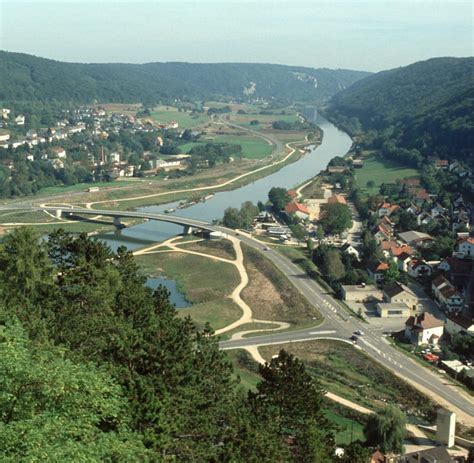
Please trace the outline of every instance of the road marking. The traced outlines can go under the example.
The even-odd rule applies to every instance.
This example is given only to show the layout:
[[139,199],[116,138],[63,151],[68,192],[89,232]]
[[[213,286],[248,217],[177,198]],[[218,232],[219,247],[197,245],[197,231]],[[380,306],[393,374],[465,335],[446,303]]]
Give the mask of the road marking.
[[328,330],[326,331],[319,331],[309,332],[310,335],[318,335],[329,334],[333,334],[337,332],[334,330]]

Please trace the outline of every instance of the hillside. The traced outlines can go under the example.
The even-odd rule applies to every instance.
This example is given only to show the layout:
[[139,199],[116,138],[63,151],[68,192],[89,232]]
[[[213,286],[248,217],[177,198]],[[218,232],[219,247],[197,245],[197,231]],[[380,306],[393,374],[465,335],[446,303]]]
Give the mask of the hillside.
[[174,98],[195,99],[208,99],[222,97],[247,100],[259,97],[268,99],[273,98],[280,100],[311,102],[315,103],[324,101],[369,73],[347,70],[318,69],[268,64],[253,64],[231,63],[207,64],[181,63],[115,64],[91,64],[69,63],[40,58],[25,54],[0,51],[0,101],[27,100],[45,101],[53,99],[61,101],[71,101],[83,103],[99,102],[155,102]]
[[[329,116],[353,133],[370,130],[378,131],[379,144],[390,138],[398,147],[417,151],[423,157],[434,154],[440,156],[463,158],[472,153],[474,144],[474,58],[435,58],[400,68],[382,72],[366,77],[333,97],[327,111]],[[416,158],[417,152],[411,154]]]

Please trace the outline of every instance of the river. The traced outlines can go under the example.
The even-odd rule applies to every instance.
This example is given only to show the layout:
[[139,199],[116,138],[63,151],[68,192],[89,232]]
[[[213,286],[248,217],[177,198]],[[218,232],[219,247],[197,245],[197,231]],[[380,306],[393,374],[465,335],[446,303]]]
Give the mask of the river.
[[[205,202],[198,203],[185,209],[176,209],[173,215],[192,218],[210,222],[215,219],[221,219],[225,209],[230,206],[239,208],[244,201],[251,201],[255,204],[259,201],[266,202],[268,191],[273,187],[282,187],[290,189],[313,177],[326,168],[329,161],[336,156],[344,156],[351,147],[352,142],[349,136],[318,114],[315,121],[324,132],[322,143],[310,151],[297,161],[285,166],[277,172],[234,190],[217,193],[210,199]],[[114,232],[97,235],[97,237],[104,240],[115,250],[119,245],[124,245],[131,249],[139,248],[151,242],[161,241],[182,232],[182,227],[157,221],[149,221]],[[145,207],[138,209],[147,212],[161,213],[170,208],[176,208],[178,202]]]

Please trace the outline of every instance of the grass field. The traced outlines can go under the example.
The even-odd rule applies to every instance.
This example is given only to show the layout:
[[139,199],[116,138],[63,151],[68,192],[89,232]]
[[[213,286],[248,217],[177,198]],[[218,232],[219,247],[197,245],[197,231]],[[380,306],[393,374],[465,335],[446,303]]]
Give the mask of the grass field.
[[7,212],[0,212],[0,224],[5,223],[15,223],[19,222],[24,223],[43,223],[54,222],[57,220],[44,212],[24,211],[26,212],[9,211]]
[[221,135],[214,138],[214,142],[219,143],[225,143],[236,144],[241,145],[242,149],[242,156],[249,159],[261,159],[271,154],[272,150],[272,145],[268,143],[264,140],[260,138],[252,136],[243,136]]
[[271,154],[272,150],[272,145],[260,138],[252,136],[242,135],[220,135],[207,139],[203,139],[199,142],[192,142],[180,146],[180,150],[184,153],[187,153],[194,147],[207,142],[223,143],[236,144],[242,146],[242,156],[249,159],[261,159]]
[[178,312],[183,315],[189,315],[200,325],[208,321],[214,329],[218,329],[238,319],[241,314],[240,308],[234,304],[227,297],[238,284],[240,280],[238,272],[233,265],[198,256],[175,252],[173,253],[163,253],[138,256],[136,260],[146,274],[157,276],[163,275],[176,281],[178,287],[184,294],[186,298],[193,306],[188,309],[182,309]]
[[215,300],[193,305],[193,306],[179,310],[179,315],[184,317],[189,315],[193,320],[197,326],[202,327],[208,322],[214,330],[215,330],[225,327],[239,318],[242,312],[238,305],[236,304],[230,299],[221,298]]
[[289,322],[292,329],[316,325],[321,322],[322,318],[319,312],[298,292],[284,275],[267,259],[258,252],[247,246],[243,245],[244,261],[249,277],[249,283],[242,293],[242,297],[252,308],[255,319]]
[[[371,194],[378,193],[380,186],[384,183],[395,183],[397,179],[401,179],[418,176],[418,172],[416,169],[404,167],[398,164],[390,162],[374,155],[370,155],[369,157],[365,158],[363,167],[355,170],[355,178],[360,188]],[[366,186],[369,181],[374,181],[374,186],[370,188]]]
[[236,258],[235,250],[232,244],[229,240],[206,240],[200,241],[192,242],[183,246],[184,249],[203,253],[227,259],[232,260]]
[[166,124],[172,121],[176,121],[178,124],[180,129],[184,129],[191,128],[208,123],[211,119],[205,113],[192,115],[191,112],[178,111],[177,108],[169,106],[158,106],[153,109],[150,117],[159,123]]
[[268,346],[260,348],[260,352],[265,359],[269,359],[283,348],[304,361],[309,372],[319,379],[327,390],[370,409],[376,410],[384,407],[387,402],[393,404],[408,414],[416,416],[421,413],[428,419],[433,419],[435,412],[435,404],[422,394],[366,355],[349,344],[330,340],[323,340],[300,343],[285,344],[278,346]]
[[[231,117],[232,122],[247,127],[257,130],[270,127],[274,121],[296,122],[299,118],[295,112],[286,111],[288,114],[278,114],[278,110],[276,114],[264,115],[256,113],[240,115],[241,114],[233,114]],[[251,125],[249,121],[258,120],[260,124],[256,125]]]

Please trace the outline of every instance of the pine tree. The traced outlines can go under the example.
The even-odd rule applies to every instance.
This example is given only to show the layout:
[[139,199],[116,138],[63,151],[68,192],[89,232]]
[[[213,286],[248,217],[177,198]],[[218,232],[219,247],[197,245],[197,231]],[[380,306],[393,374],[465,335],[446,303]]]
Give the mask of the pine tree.
[[297,444],[294,453],[295,461],[323,461],[328,455],[332,455],[334,450],[334,439],[333,430],[322,412],[323,388],[310,374],[306,372],[304,364],[286,351],[281,350],[278,356],[258,369],[263,380],[257,385],[257,392],[249,392],[249,401],[256,415],[261,419],[275,424],[279,437],[291,436],[295,438]]

